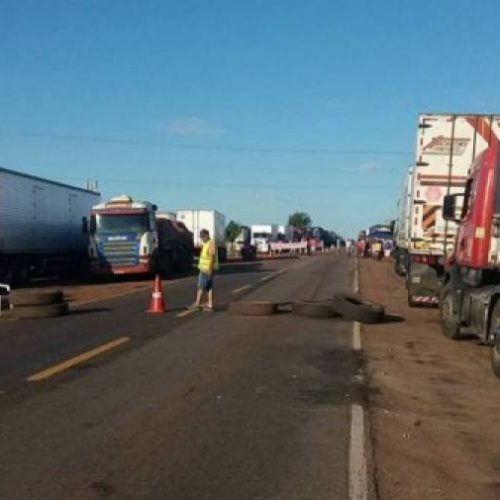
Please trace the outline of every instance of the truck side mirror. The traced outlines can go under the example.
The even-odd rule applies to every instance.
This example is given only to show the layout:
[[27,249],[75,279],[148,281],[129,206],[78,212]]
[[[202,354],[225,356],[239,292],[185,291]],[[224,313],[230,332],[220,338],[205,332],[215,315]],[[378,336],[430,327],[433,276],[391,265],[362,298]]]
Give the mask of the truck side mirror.
[[83,217],[82,220],[82,224],[81,229],[83,234],[88,234],[89,230],[88,229],[88,221],[87,217]]
[[445,195],[443,201],[442,216],[444,220],[460,223],[462,219],[463,201],[461,203],[457,203],[458,198],[463,198],[466,196],[462,193],[457,194],[453,194]]

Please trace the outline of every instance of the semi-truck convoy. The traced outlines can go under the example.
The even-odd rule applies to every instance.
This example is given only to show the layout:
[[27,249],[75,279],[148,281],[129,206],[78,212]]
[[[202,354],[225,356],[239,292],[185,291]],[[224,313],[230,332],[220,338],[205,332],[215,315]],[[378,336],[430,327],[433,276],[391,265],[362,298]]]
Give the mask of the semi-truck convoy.
[[0,281],[16,286],[23,285],[32,277],[44,274],[65,273],[72,271],[84,271],[87,260],[86,239],[81,230],[82,219],[100,199],[99,193],[7,169],[0,168]]
[[473,163],[463,192],[447,195],[444,200],[443,215],[447,221],[459,224],[453,253],[449,259],[442,290],[440,307],[442,330],[445,335],[452,339],[459,339],[467,335],[475,335],[484,343],[492,346],[492,354],[491,361],[494,374],[500,378],[500,151],[498,130],[500,125],[500,116],[468,117],[468,119],[480,141],[489,145],[488,149],[478,154]]
[[210,237],[214,240],[218,250],[219,261],[223,262],[227,260],[227,252],[225,244],[225,229],[226,223],[225,216],[216,210],[177,210],[177,220],[183,223],[193,234],[194,238],[195,254],[199,255],[202,246],[202,242],[199,234],[201,229],[205,229],[209,231]]
[[147,201],[137,201],[126,195],[122,195],[92,207],[86,230],[89,235],[89,253],[91,272],[95,275],[124,275],[160,273],[165,275],[189,270],[192,266],[194,256],[193,235],[183,224],[167,213],[163,214],[157,212],[157,205]]
[[[445,259],[453,250],[457,226],[455,222],[442,216],[443,196],[463,191],[471,164],[488,146],[492,137],[500,137],[500,129],[496,118],[484,115],[449,114],[421,114],[418,120],[416,159],[412,169],[412,178],[408,185],[410,201],[408,227],[406,233],[407,241],[398,243],[398,257],[407,264],[407,289],[409,305],[436,305],[444,273]],[[404,221],[400,220],[399,225],[404,225]]]

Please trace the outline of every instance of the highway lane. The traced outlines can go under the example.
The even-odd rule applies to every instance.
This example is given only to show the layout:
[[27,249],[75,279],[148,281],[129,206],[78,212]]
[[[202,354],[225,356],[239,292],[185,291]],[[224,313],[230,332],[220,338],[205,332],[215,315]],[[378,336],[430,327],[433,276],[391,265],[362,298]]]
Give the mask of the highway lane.
[[[164,281],[164,289],[169,313],[163,316],[152,316],[145,313],[150,301],[151,291],[133,293],[128,295],[96,302],[72,309],[71,314],[65,317],[28,321],[0,322],[0,391],[9,393],[31,375],[46,368],[121,337],[128,337],[134,340],[128,348],[133,347],[142,340],[166,334],[182,320],[186,321],[188,317],[182,317],[182,313],[188,305],[193,302],[195,289],[195,276],[173,281]],[[285,259],[245,263],[229,264],[222,266],[220,274],[216,278],[216,294],[219,308],[227,307],[229,301],[244,293],[246,289],[236,294],[231,292],[247,286],[255,286],[259,284],[259,280],[285,268],[299,263],[299,259]]]
[[[158,335],[90,370],[83,370],[57,379],[53,383],[36,385],[37,390],[21,401],[0,400],[0,474],[0,498],[31,499],[130,499],[215,500],[278,499],[282,500],[348,498],[350,409],[358,396],[353,378],[358,371],[358,360],[352,349],[352,323],[339,320],[302,318],[286,314],[265,318],[242,318],[222,311],[211,315],[197,314],[172,326],[168,335]],[[329,255],[298,261],[284,274],[248,294],[251,298],[280,300],[328,298],[335,291],[352,289],[353,260]],[[239,281],[232,290],[245,285]]]

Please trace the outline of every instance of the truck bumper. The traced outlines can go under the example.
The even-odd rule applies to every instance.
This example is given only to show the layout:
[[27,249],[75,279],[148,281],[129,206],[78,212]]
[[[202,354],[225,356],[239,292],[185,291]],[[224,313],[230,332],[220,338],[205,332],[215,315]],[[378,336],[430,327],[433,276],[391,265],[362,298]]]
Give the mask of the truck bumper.
[[148,264],[140,264],[136,266],[124,267],[101,267],[97,265],[92,265],[91,270],[92,274],[97,275],[103,276],[122,275],[132,275],[149,274],[153,272],[152,267]]
[[434,267],[426,264],[418,263],[411,263],[407,280],[408,298],[409,305],[437,305],[439,302],[438,298],[441,286],[441,282],[438,270]]

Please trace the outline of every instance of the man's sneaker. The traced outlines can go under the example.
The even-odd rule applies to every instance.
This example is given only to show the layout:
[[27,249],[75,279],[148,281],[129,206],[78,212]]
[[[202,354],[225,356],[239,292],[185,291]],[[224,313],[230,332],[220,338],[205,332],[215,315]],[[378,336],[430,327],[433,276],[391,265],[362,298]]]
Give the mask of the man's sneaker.
[[203,311],[206,312],[214,312],[214,307],[210,305],[211,306],[207,305],[204,305],[203,307]]

